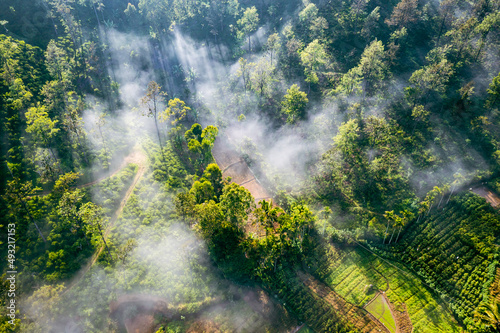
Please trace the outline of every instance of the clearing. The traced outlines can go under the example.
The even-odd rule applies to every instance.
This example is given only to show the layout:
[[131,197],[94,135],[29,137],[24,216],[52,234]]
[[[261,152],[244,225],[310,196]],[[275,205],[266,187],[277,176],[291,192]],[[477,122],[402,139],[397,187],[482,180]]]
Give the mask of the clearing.
[[471,188],[471,191],[476,194],[484,198],[488,202],[495,208],[499,208],[500,206],[500,197],[495,193],[486,187],[482,186],[477,187]]
[[383,292],[381,292],[370,302],[365,306],[365,309],[384,325],[391,333],[395,333],[400,331],[396,328],[396,324],[390,307],[389,302]]

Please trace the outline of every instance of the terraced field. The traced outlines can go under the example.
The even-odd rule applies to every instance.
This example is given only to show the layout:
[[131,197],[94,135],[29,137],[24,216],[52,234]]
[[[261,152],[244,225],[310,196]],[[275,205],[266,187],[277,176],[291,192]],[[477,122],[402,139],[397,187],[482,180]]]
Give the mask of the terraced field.
[[[448,311],[439,304],[431,293],[419,279],[407,272],[403,271],[359,246],[352,247],[345,249],[339,249],[331,245],[320,245],[323,249],[316,248],[316,257],[309,262],[312,273],[323,281],[346,300],[358,306],[363,307],[376,296],[379,290],[386,291],[386,295],[392,304],[399,324],[400,332],[412,332],[412,325],[415,332],[460,332],[460,328]],[[407,317],[411,320],[411,325]]]
[[[497,229],[500,224],[500,217],[487,201],[471,193],[463,193],[453,198],[445,208],[433,211],[418,223],[412,223],[405,231],[401,242],[394,246],[377,246],[376,251],[384,257],[401,261],[419,275],[429,288],[433,290],[436,294],[440,294],[459,319],[468,325],[468,331],[478,331],[474,324],[474,312],[484,298],[488,294],[495,276],[495,271],[498,263],[495,257],[497,251],[495,240],[498,235]],[[426,314],[434,308],[424,307]]]
[[390,305],[385,297],[383,293],[379,293],[371,302],[366,305],[365,309],[384,325],[391,333],[397,333],[397,328],[395,319],[392,314]]

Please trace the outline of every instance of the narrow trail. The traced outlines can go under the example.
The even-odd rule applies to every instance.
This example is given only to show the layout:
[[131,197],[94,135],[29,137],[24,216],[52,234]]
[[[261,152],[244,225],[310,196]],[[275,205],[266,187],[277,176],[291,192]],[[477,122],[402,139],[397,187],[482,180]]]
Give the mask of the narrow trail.
[[[140,164],[144,157],[145,157],[143,153],[138,150],[137,147],[134,147],[131,153],[125,157],[120,165],[115,169],[111,172],[108,172],[92,181],[82,184],[70,187],[72,189],[79,189],[89,187],[101,182],[114,176],[124,169],[128,164],[133,163]],[[37,196],[44,196],[48,195],[53,191],[49,190],[45,190],[47,191],[42,191],[35,194]]]
[[[104,236],[106,239],[110,231],[118,219],[122,212],[135,187],[139,180],[143,175],[145,171],[146,167],[145,163],[141,163],[143,164],[139,164],[139,168],[134,178],[132,183],[126,192],[118,208],[115,212],[110,220],[106,229],[104,232]],[[104,249],[104,244],[94,256],[88,269],[93,266]]]
[[212,153],[216,162],[222,171],[223,178],[231,177],[231,180],[247,189],[255,199],[256,202],[263,200],[272,199],[271,195],[266,190],[255,176],[247,164],[235,150],[231,149],[231,145],[227,137],[219,137],[215,142]]
[[[262,200],[272,199],[272,197],[255,176],[248,165],[235,150],[231,148],[231,144],[228,138],[223,137],[219,137],[215,142],[212,152],[215,160],[222,172],[223,178],[231,177],[231,181],[236,183],[247,189],[252,195],[257,203]],[[298,272],[300,279],[309,289],[332,305],[337,310],[341,313],[357,320],[350,320],[354,325],[363,332],[367,333],[385,331],[385,327],[365,310],[347,302],[329,287],[321,283],[310,274],[306,272]],[[257,226],[246,225],[246,233],[254,232],[261,235],[263,230],[259,230]],[[349,307],[348,311],[345,310]]]
[[[111,229],[112,229],[122,212],[136,185],[143,175],[147,166],[147,156],[135,146],[133,152],[126,157],[123,162],[121,167],[111,175],[105,178],[111,177],[121,170],[125,166],[130,163],[138,164],[139,168],[131,184],[124,195],[119,206],[111,218],[104,232],[104,237],[107,238]],[[96,262],[105,247],[102,244],[85,266],[77,275],[68,286],[62,295],[66,294],[69,291],[80,281],[81,281],[90,269]],[[95,181],[91,183],[88,183],[92,185],[95,184]],[[80,186],[91,186],[86,184]]]

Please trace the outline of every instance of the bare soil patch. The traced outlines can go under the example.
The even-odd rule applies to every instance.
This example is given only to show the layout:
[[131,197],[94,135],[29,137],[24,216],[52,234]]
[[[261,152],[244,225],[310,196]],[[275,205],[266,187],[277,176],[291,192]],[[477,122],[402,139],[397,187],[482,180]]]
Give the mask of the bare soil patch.
[[499,208],[500,206],[500,197],[495,193],[486,187],[482,186],[478,187],[472,188],[472,192],[486,199],[486,201],[490,203],[494,208]]

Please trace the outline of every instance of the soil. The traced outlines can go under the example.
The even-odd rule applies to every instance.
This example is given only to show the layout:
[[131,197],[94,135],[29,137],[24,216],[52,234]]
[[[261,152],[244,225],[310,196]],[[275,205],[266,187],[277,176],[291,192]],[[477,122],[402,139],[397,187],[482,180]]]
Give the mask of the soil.
[[491,191],[491,190],[484,186],[478,186],[480,187],[475,187],[471,189],[471,191],[480,196],[486,199],[486,201],[490,203],[494,208],[500,208],[500,197],[495,193]]
[[354,324],[359,331],[368,333],[383,332],[389,333],[389,331],[377,320],[365,310],[346,301],[339,295],[332,290],[332,289],[305,272],[298,272],[298,276],[305,285],[320,297],[333,306],[336,311],[345,317],[350,319],[349,321]]
[[267,200],[272,198],[266,190],[260,183],[247,164],[241,157],[232,147],[228,139],[224,137],[220,137],[215,142],[212,153],[218,165],[221,169],[224,178],[231,177],[232,182],[239,184],[248,190],[255,199],[256,203],[262,200]]
[[[255,199],[256,203],[262,200],[273,199],[266,190],[260,183],[247,164],[241,157],[232,147],[228,139],[220,136],[216,141],[212,150],[212,154],[223,173],[223,178],[231,177],[231,181],[241,185],[247,189]],[[306,272],[299,272],[298,274],[304,284],[320,297],[321,297],[331,304],[336,310],[344,316],[355,319],[350,321],[362,332],[388,332],[386,328],[366,311],[347,302],[327,286],[323,284]],[[254,233],[261,237],[265,235],[265,231],[257,224],[247,223],[246,228],[247,233]],[[301,325],[294,330],[300,329]],[[253,220],[251,216],[249,221]]]

